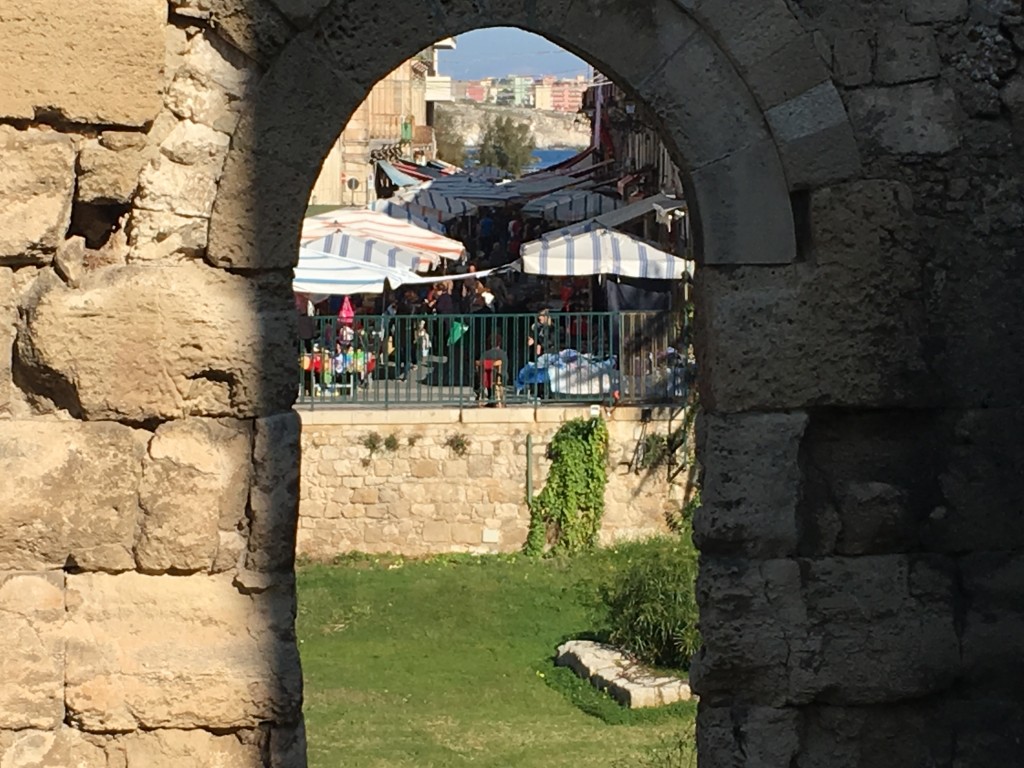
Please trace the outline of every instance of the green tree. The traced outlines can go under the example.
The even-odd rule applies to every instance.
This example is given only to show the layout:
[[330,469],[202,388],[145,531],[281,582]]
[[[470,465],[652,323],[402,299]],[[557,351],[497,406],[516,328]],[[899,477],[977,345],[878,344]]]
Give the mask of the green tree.
[[529,124],[514,122],[512,118],[507,116],[500,116],[486,124],[478,154],[478,161],[481,166],[494,166],[517,176],[531,163],[532,155],[536,145]]
[[438,159],[462,167],[465,163],[465,144],[463,136],[459,131],[453,116],[449,113],[438,110],[436,114],[434,127]]

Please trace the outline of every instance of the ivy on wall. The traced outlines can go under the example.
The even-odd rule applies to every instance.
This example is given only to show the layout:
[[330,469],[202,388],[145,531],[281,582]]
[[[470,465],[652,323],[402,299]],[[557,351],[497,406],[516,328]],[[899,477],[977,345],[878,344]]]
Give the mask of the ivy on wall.
[[547,449],[547,456],[552,462],[545,486],[542,491],[529,501],[531,522],[523,552],[537,556],[547,551],[572,554],[592,548],[596,544],[605,507],[604,495],[607,482],[607,462],[609,435],[605,422],[600,418],[585,419],[579,418],[567,422],[557,431]]

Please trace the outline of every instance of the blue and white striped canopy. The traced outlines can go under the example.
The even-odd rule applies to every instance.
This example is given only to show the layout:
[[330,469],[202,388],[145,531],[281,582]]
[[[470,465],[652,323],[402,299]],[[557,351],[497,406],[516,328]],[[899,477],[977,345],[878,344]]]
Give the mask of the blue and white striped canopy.
[[455,217],[475,214],[477,210],[476,206],[463,199],[427,189],[421,189],[409,188],[398,195],[402,202],[437,211],[445,217]]
[[572,223],[580,221],[612,211],[622,206],[623,202],[595,192],[581,190],[565,191],[539,197],[526,204],[523,208],[524,215],[542,217],[549,222]]
[[300,246],[300,259],[302,251],[306,251],[339,257],[353,261],[373,264],[384,267],[409,271],[424,271],[438,263],[438,255],[410,249],[383,241],[358,237],[338,231]]
[[320,252],[304,247],[300,249],[299,260],[294,272],[293,291],[317,296],[338,296],[365,293],[383,293],[386,282],[397,287],[416,275],[406,270],[400,270]]
[[480,272],[432,277],[417,274],[413,272],[349,259],[304,248],[300,249],[299,262],[294,271],[293,290],[297,293],[309,294],[317,302],[320,297],[349,295],[365,293],[382,293],[387,285],[393,288],[404,285],[422,285],[451,280],[479,279],[506,268],[486,270]]
[[446,228],[444,224],[435,218],[429,218],[419,215],[406,206],[392,200],[381,199],[370,203],[368,208],[377,212],[383,213],[397,219],[406,221],[415,225],[439,234],[446,234]]
[[593,231],[553,240],[537,240],[526,243],[521,247],[522,267],[524,273],[553,276],[581,276],[611,274],[625,277],[672,280],[682,279],[687,270],[686,261],[623,233],[601,228]]
[[424,190],[450,197],[458,198],[470,202],[493,203],[509,201],[519,198],[519,194],[506,186],[499,186],[487,181],[475,180],[465,176],[448,176],[429,182],[425,182],[415,194],[410,190],[405,193],[409,199],[414,200]]

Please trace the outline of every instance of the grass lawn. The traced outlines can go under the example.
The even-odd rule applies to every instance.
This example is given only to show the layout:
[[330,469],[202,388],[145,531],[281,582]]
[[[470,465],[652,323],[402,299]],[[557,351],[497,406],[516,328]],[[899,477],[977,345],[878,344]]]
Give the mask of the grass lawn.
[[[445,557],[422,562],[351,557],[337,566],[313,565],[300,568],[298,629],[305,679],[305,708],[311,768],[475,766],[546,768],[589,766],[692,765],[691,739],[683,747],[684,759],[678,753],[680,735],[692,732],[695,707],[688,703],[661,710],[629,712],[550,662],[557,644],[567,637],[594,629],[584,602],[599,574],[615,566],[617,554],[604,552],[567,561],[501,557]],[[658,751],[673,748],[673,760]]]

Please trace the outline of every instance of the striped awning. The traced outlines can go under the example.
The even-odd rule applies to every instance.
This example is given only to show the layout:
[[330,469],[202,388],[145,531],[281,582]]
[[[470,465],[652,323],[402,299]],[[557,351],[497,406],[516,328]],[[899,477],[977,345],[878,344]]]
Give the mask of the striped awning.
[[412,206],[418,206],[438,212],[440,220],[475,214],[477,210],[475,205],[463,199],[427,189],[409,189],[398,196],[400,201]]
[[423,184],[416,192],[409,190],[402,195],[407,199],[415,200],[422,190],[464,200],[468,202],[477,203],[491,204],[515,200],[520,196],[516,191],[506,186],[496,185],[490,182],[481,180],[475,180],[463,175],[453,175],[434,180]]
[[392,199],[383,199],[372,202],[367,208],[399,220],[407,222],[436,233],[443,234],[447,231],[445,226],[434,212],[427,215],[414,210],[410,207]]
[[354,260],[304,247],[300,249],[299,260],[294,272],[293,290],[298,293],[308,294],[318,297],[351,295],[365,293],[383,293],[386,284],[397,285],[403,284],[411,273],[407,270],[399,270],[376,264]]
[[594,192],[582,190],[565,191],[542,196],[526,204],[523,208],[523,215],[541,217],[550,222],[572,223],[577,222],[612,211],[625,205],[622,201]]
[[401,247],[388,242],[358,237],[339,231],[308,242],[300,247],[300,252],[306,250],[339,257],[355,261],[375,264],[379,266],[415,271],[425,271],[438,264],[440,258],[436,255]]
[[411,223],[372,210],[347,208],[326,212],[304,219],[301,239],[303,243],[337,232],[341,232],[363,238],[389,243],[413,250],[434,254],[449,260],[458,260],[464,255],[465,249],[462,243]]
[[303,247],[294,273],[293,292],[307,295],[318,301],[321,297],[349,295],[367,293],[382,293],[387,285],[393,288],[403,285],[420,285],[452,280],[481,279],[507,268],[501,268],[459,275],[425,276],[406,270],[387,267],[377,264],[358,261]]
[[687,262],[629,235],[602,228],[573,236],[550,240],[537,240],[524,244],[521,249],[522,268],[525,273],[552,276],[583,276],[607,274],[636,278],[675,280],[682,279],[687,272]]
[[539,238],[543,240],[551,240],[591,231],[599,228],[614,229],[651,213],[663,214],[668,211],[678,210],[686,207],[685,201],[662,194],[658,194],[587,220],[545,233]]

